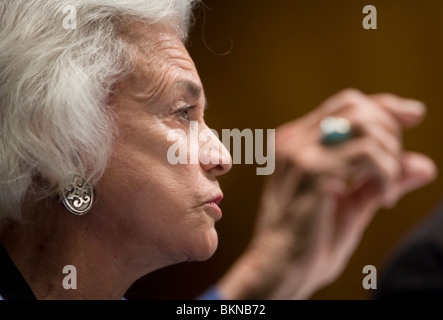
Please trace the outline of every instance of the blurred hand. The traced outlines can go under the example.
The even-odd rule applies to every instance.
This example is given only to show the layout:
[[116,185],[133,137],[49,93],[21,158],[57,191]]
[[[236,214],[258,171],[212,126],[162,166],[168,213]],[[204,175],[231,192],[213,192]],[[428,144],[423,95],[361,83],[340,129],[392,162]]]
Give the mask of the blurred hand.
[[[222,280],[219,285],[221,292],[229,299],[305,299],[322,287],[336,279],[343,270],[375,213],[382,207],[392,207],[403,195],[432,181],[436,175],[435,164],[425,155],[404,151],[402,145],[402,131],[421,122],[425,113],[425,106],[418,101],[402,98],[389,94],[366,95],[356,90],[349,89],[336,94],[306,116],[281,126],[276,130],[276,171],[266,181],[254,236],[246,252]],[[327,116],[344,117],[350,121],[355,134],[352,139],[339,145],[325,146],[321,143],[320,122]]]

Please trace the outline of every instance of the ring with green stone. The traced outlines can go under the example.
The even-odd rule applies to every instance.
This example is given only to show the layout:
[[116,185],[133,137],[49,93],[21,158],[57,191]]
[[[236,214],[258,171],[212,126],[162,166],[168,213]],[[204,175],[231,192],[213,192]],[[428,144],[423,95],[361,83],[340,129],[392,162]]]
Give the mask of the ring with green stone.
[[352,138],[352,129],[351,124],[349,120],[345,118],[328,116],[322,120],[320,124],[321,136],[321,141],[323,145],[336,145],[344,142]]

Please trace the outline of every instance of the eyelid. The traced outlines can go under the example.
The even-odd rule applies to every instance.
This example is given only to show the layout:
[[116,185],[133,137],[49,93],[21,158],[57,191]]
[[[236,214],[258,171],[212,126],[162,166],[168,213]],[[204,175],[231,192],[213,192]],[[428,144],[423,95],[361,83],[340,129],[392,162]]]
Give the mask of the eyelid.
[[[193,120],[188,117],[190,116],[189,113],[194,110],[197,106],[186,105],[186,106],[178,108],[174,113],[178,115],[178,116],[182,118],[188,122]],[[187,111],[188,113],[186,117],[187,118],[182,117],[181,114],[183,112],[184,112]]]
[[192,110],[196,108],[198,106],[194,105],[193,106],[189,105],[186,105],[186,106],[178,108],[177,111],[178,112],[185,110]]
[[181,106],[176,106],[171,109],[171,114],[175,114],[181,112],[185,110],[191,110],[198,106],[194,105],[192,105],[185,103],[181,104],[179,105]]
[[188,106],[181,107],[177,109],[176,113],[179,113],[185,111],[191,112],[192,111],[196,108],[196,106],[186,105]]

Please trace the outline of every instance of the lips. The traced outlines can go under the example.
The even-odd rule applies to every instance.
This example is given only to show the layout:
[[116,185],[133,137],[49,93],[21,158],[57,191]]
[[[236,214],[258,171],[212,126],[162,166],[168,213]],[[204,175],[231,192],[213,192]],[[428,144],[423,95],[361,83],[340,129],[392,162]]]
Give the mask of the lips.
[[223,195],[220,195],[213,198],[213,199],[207,202],[208,203],[215,203],[216,205],[220,205],[219,204],[222,200],[223,199]]
[[222,212],[218,205],[220,205],[219,204],[223,198],[223,195],[219,195],[217,196],[206,202],[205,201],[205,206],[207,206],[211,208],[213,210],[209,210],[216,213],[213,217],[215,221],[219,220],[222,216]]

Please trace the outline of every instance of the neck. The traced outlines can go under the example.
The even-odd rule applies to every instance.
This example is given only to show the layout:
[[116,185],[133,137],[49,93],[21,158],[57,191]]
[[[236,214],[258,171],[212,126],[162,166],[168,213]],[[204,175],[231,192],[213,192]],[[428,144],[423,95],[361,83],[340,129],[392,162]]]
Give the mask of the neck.
[[[9,220],[3,221],[0,230],[0,240],[8,252],[10,256],[38,299],[121,299],[130,286],[140,277],[164,265],[158,264],[152,264],[136,257],[155,257],[154,253],[150,254],[148,249],[138,253],[130,248],[137,248],[136,244],[132,243],[130,232],[125,236],[121,224],[116,225],[108,222],[113,219],[103,219],[106,215],[97,211],[91,212],[84,216],[77,216],[70,214],[57,204],[52,210],[35,211],[31,219],[24,222]],[[69,280],[69,284],[73,285],[76,276],[76,289],[64,288],[63,281]],[[66,265],[74,266],[76,273],[71,270],[63,272]],[[160,259],[151,259],[157,261]]]

